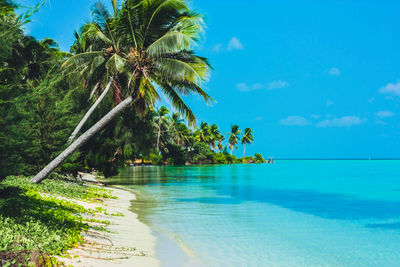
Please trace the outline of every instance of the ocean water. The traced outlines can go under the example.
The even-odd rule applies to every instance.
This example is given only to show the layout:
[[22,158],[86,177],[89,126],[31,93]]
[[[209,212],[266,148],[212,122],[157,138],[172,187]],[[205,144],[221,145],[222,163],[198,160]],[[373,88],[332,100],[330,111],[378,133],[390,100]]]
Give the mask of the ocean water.
[[118,184],[138,193],[138,201],[133,205],[141,220],[153,228],[156,235],[160,241],[157,250],[165,266],[380,266],[400,266],[400,161],[392,160],[282,160],[272,164],[248,164],[205,166],[167,167],[132,167],[124,169],[120,174],[107,182],[111,184]]

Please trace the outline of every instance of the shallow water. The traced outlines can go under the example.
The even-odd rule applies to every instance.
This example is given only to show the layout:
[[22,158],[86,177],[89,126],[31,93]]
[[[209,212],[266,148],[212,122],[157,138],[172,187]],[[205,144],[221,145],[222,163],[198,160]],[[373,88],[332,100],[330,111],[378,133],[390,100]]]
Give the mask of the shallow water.
[[[282,160],[272,164],[245,164],[212,166],[160,167],[133,167],[125,169],[118,176],[111,179],[108,183],[122,185],[137,192],[139,199],[135,206],[141,220],[153,227],[160,241],[158,249],[160,258],[165,261],[165,266],[367,266],[400,266],[400,161],[390,160],[354,160],[286,161]],[[182,248],[177,250],[177,244]]]

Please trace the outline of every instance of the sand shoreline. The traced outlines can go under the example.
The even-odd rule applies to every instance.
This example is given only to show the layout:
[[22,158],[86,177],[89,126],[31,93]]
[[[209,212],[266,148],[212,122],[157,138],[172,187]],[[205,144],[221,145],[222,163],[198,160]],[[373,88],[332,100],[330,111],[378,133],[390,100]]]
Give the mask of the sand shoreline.
[[88,232],[84,233],[84,244],[67,252],[72,256],[69,258],[62,257],[58,259],[67,265],[78,266],[156,266],[160,266],[160,262],[155,256],[156,238],[152,233],[151,228],[138,220],[138,216],[130,210],[131,205],[131,201],[136,200],[136,195],[132,192],[120,188],[108,187],[103,187],[113,192],[111,193],[119,199],[107,199],[99,203],[91,203],[74,200],[77,203],[89,209],[104,209],[103,215],[89,216],[84,216],[85,218],[111,222],[108,224],[103,224],[96,222],[89,222],[90,228]]

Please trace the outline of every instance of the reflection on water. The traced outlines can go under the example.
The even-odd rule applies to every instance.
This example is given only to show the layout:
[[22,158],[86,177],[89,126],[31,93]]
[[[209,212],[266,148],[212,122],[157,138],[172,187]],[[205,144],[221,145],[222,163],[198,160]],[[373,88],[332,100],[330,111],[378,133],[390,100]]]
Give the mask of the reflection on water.
[[182,241],[182,245],[194,252],[198,260],[208,266],[219,266],[223,264],[229,266],[368,266],[389,266],[400,265],[400,190],[400,161],[280,161],[275,164],[216,166],[160,167],[133,167],[124,169],[119,175],[106,182],[110,184],[121,185],[136,191],[138,199],[133,206],[140,219],[150,225],[160,233],[165,233]]

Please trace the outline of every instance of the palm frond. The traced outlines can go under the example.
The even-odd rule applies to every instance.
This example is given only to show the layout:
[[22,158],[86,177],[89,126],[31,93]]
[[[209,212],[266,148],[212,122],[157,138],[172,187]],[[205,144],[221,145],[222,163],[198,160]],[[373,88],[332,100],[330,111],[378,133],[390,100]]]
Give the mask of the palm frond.
[[105,28],[106,28],[107,23],[108,23],[111,16],[106,6],[103,1],[99,0],[97,1],[96,1],[92,7],[92,13],[93,21],[98,24]]
[[113,46],[113,41],[105,35],[103,31],[99,28],[99,26],[94,23],[89,23],[85,25],[85,30],[84,28],[83,35],[84,39],[88,39],[92,41],[93,42],[97,42],[95,41],[100,40],[102,41],[106,44],[111,46],[112,44]]
[[161,56],[166,53],[174,53],[178,52],[182,50],[189,50],[195,42],[191,37],[183,32],[177,31],[169,31],[147,47],[146,51],[149,55],[157,57],[157,56]]
[[206,80],[208,76],[209,70],[208,66],[204,62],[197,58],[194,62],[185,61],[180,58],[164,57],[163,58],[159,58],[156,62],[155,66],[158,71],[169,80],[180,80],[184,81],[185,80],[196,83],[200,83]]
[[81,54],[74,55],[68,58],[62,65],[62,67],[66,68],[71,66],[74,65],[82,64],[84,62],[88,62],[96,57],[104,55],[103,54],[103,52],[99,51],[88,51],[90,52],[79,53]]
[[192,111],[186,104],[179,95],[169,84],[165,83],[164,83],[160,85],[160,87],[165,95],[166,94],[171,100],[171,103],[174,108],[179,112],[185,116],[188,121],[189,125],[195,127],[196,119],[195,115]]

